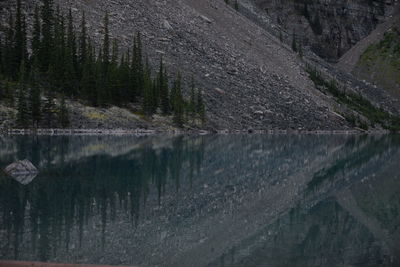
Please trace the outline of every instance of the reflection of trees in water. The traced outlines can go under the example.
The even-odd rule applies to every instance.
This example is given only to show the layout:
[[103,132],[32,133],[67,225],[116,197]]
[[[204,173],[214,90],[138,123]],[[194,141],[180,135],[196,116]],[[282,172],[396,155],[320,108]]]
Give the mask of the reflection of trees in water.
[[329,198],[312,207],[296,206],[277,220],[243,242],[243,246],[235,249],[239,251],[249,251],[245,255],[238,253],[230,258],[230,250],[222,256],[223,263],[214,263],[209,266],[244,266],[248,267],[257,266],[371,266],[396,266],[383,247],[375,238],[366,226],[361,223],[350,213],[339,205],[334,198]]
[[370,138],[365,136],[357,139],[352,138],[347,141],[344,148],[348,150],[345,156],[338,159],[333,164],[318,171],[314,175],[312,179],[308,184],[307,193],[316,192],[322,185],[340,181],[340,178],[345,178],[349,176],[349,173],[355,173],[354,177],[360,176],[359,172],[363,171],[365,168],[368,172],[373,166],[368,163],[377,164],[385,163],[384,160],[388,157],[390,158],[394,151],[387,148],[399,146],[400,140],[397,136],[385,136],[381,138]]
[[[399,162],[399,152],[400,136],[383,136],[374,138],[366,137],[348,139],[330,164],[316,168],[314,173],[304,192],[303,200],[294,207],[281,215],[276,221],[241,242],[239,246],[232,247],[240,253],[230,258],[230,251],[226,250],[220,259],[210,266],[323,266],[351,266],[355,265],[370,266],[398,266],[399,258],[398,249],[400,233],[399,174],[392,166],[393,162]],[[333,197],[329,197],[339,192],[348,190],[358,205],[353,209],[345,208]],[[371,229],[369,224],[362,220],[378,220],[377,230]],[[364,181],[365,176],[370,180]],[[386,231],[391,234],[386,236]],[[360,216],[359,210],[363,211]]]
[[85,158],[76,163],[67,163],[51,166],[52,156],[55,152],[63,158],[68,149],[68,138],[57,139],[55,144],[50,138],[46,140],[40,139],[41,143],[30,140],[28,144],[22,138],[18,140],[19,158],[30,157],[37,164],[48,165],[29,186],[23,186],[10,179],[3,179],[0,185],[0,240],[7,240],[0,245],[0,257],[5,258],[13,257],[17,259],[21,242],[30,235],[30,250],[36,253],[40,260],[46,261],[56,249],[63,246],[68,250],[70,246],[72,232],[77,227],[80,245],[82,244],[84,225],[88,224],[90,218],[94,216],[101,216],[101,225],[102,241],[104,246],[107,222],[116,218],[116,212],[122,210],[132,218],[132,223],[137,224],[142,207],[144,208],[150,192],[154,188],[157,192],[159,204],[166,191],[167,184],[171,183],[179,191],[183,171],[187,174],[189,184],[194,173],[199,171],[204,152],[204,143],[202,137],[194,138],[175,137],[171,145],[158,148],[153,148],[152,142],[147,142],[127,154],[113,157],[108,155],[96,155]]

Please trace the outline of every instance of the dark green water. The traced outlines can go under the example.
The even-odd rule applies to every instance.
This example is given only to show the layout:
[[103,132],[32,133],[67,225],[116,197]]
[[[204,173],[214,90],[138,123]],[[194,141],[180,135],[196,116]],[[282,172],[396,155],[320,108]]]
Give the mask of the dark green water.
[[332,136],[294,135],[269,136],[250,135],[171,137],[166,136],[152,137],[78,137],[0,137],[0,167],[3,168],[17,159],[30,159],[40,170],[39,176],[10,178],[0,173],[0,259],[35,260],[57,262],[134,265],[143,266],[400,266],[400,136]]

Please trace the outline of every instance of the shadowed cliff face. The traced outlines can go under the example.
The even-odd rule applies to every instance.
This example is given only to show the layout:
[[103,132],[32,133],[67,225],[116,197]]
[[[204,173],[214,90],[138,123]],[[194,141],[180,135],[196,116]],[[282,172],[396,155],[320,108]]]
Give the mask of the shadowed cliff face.
[[[0,258],[65,262],[154,266],[322,266],[353,265],[374,266],[380,263],[386,266],[397,266],[398,256],[400,178],[396,168],[400,158],[399,136],[358,137],[354,136],[222,136],[145,138],[123,137],[64,137],[49,139],[40,137],[21,145],[22,139],[16,136],[6,140],[16,148],[0,156],[0,161],[6,163],[14,159],[15,153],[33,160],[40,167],[40,174],[28,185],[24,186],[9,178],[0,176]],[[85,142],[94,148],[103,142],[103,148],[77,150]],[[117,153],[122,144],[126,144],[126,149]],[[76,149],[77,157],[71,156]]]
[[315,53],[324,58],[330,61],[335,61],[359,41],[365,37],[380,23],[386,20],[390,15],[393,5],[396,1],[355,0],[349,1],[342,0],[336,1],[331,0],[327,1],[323,1],[319,0],[315,1],[307,0],[294,1],[274,0],[254,0],[260,8],[264,10],[272,17],[274,22],[278,23],[290,35],[295,34],[297,39],[301,39],[304,44],[310,46]]

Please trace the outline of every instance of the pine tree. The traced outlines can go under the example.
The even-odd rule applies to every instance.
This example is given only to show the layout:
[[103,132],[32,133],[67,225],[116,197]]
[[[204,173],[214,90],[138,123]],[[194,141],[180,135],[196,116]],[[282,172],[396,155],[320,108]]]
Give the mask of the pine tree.
[[4,70],[5,68],[3,54],[4,56],[4,47],[2,38],[0,35],[0,78],[4,78],[1,76],[4,74]]
[[160,102],[162,114],[167,115],[170,113],[169,91],[167,78],[165,74],[166,72],[163,62],[163,58],[161,56],[157,83],[160,96]]
[[68,109],[65,100],[65,96],[63,95],[61,99],[58,114],[58,118],[59,122],[62,127],[63,128],[67,128],[69,125],[70,124],[69,115]]
[[204,102],[202,97],[202,93],[201,89],[198,89],[197,96],[196,111],[200,120],[202,124],[204,124],[206,119],[205,114],[205,107]]
[[83,73],[83,66],[85,63],[87,55],[87,29],[86,22],[85,13],[83,10],[81,21],[80,31],[79,40],[79,54],[78,63],[79,68],[78,69],[78,73],[79,79],[82,79]]
[[131,85],[129,90],[130,92],[130,101],[135,102],[138,94],[138,73],[137,69],[138,69],[137,65],[137,61],[138,55],[137,57],[138,52],[137,51],[137,46],[136,37],[135,35],[133,41],[132,54],[132,58],[130,68],[131,72],[130,73],[130,83]]
[[298,48],[299,57],[302,58],[303,58],[303,50],[302,45],[303,44],[299,43]]
[[28,127],[29,117],[28,109],[27,105],[26,96],[26,87],[27,79],[25,63],[23,62],[22,62],[20,67],[19,78],[19,84],[18,99],[17,120],[17,124],[19,127],[26,128]]
[[67,36],[67,46],[69,54],[66,54],[71,57],[73,63],[74,71],[74,73],[77,66],[78,60],[77,55],[76,38],[74,25],[72,11],[73,10],[69,9],[68,16]]
[[122,99],[122,83],[121,85],[122,77],[122,64],[125,64],[125,59],[121,58],[121,64],[118,64],[119,55],[119,51],[117,39],[113,39],[112,46],[111,60],[110,64],[109,73],[109,88],[112,102],[116,105],[121,105]]
[[53,43],[53,29],[54,23],[53,4],[53,0],[43,0],[43,4],[41,9],[42,25],[42,39],[41,43],[39,60],[40,62],[42,72],[47,72],[52,59]]
[[27,47],[28,47],[27,32],[27,28],[26,19],[24,15],[22,18],[22,49],[21,53],[22,61],[27,62],[29,62],[29,55]]
[[51,52],[51,58],[49,61],[50,65],[48,66],[50,67],[48,71],[50,79],[51,85],[56,89],[58,89],[65,86],[65,69],[66,65],[65,63],[66,57],[65,30],[65,25],[64,18],[61,14],[58,6],[55,14],[53,22],[54,34],[54,38],[52,41],[53,50]]
[[55,111],[54,94],[55,93],[51,90],[47,90],[46,93],[46,99],[43,106],[42,111],[43,120],[45,123],[45,127],[50,128],[54,125],[55,115],[54,116]]
[[87,100],[89,104],[93,106],[97,106],[98,104],[97,100],[98,100],[97,92],[96,88],[96,64],[95,53],[96,55],[95,49],[91,45],[89,40],[88,42],[87,51],[87,55],[84,62],[83,67],[82,75],[81,86],[82,97]]
[[[26,38],[26,20],[21,10],[21,0],[17,0],[17,7],[15,17],[10,12],[9,23],[6,32],[0,35],[0,66],[0,79],[6,78],[12,81],[20,80],[20,90],[16,90],[19,108],[19,123],[24,122],[26,113],[31,113],[32,127],[37,127],[41,121],[46,121],[49,128],[53,124],[56,110],[54,102],[55,94],[61,93],[65,97],[70,96],[86,100],[89,104],[97,106],[112,103],[120,106],[143,98],[143,111],[149,115],[154,114],[159,106],[164,115],[168,115],[174,110],[174,120],[179,126],[198,109],[194,107],[195,97],[194,82],[192,82],[190,101],[186,101],[182,98],[180,73],[176,78],[174,86],[170,91],[168,80],[168,75],[162,58],[160,62],[160,68],[157,74],[152,77],[152,73],[149,63],[143,64],[143,49],[140,33],[135,34],[133,48],[125,54],[119,55],[117,43],[115,39],[110,50],[109,21],[108,12],[104,16],[104,36],[103,43],[96,56],[96,50],[88,37],[84,12],[82,18],[80,32],[76,33],[73,22],[72,12],[70,9],[66,21],[59,8],[53,12],[53,0],[43,0],[43,4],[39,9],[36,5],[34,15],[29,20],[33,20],[32,38],[29,45]],[[7,83],[1,88],[0,97],[12,102],[14,98],[14,90]],[[41,91],[43,87],[45,102],[41,105]],[[29,59],[26,47],[31,47],[31,54]],[[31,79],[26,81],[26,73],[28,69]],[[14,71],[18,65],[21,71]],[[80,36],[78,41],[75,36]],[[29,91],[27,85],[29,81]]]
[[136,60],[136,65],[137,71],[136,69],[137,75],[137,83],[138,95],[142,95],[143,94],[144,76],[143,62],[142,49],[141,35],[139,31],[137,34],[136,41],[137,43],[136,48],[137,46]]
[[5,71],[6,76],[12,79],[12,80],[16,80],[17,78],[18,73],[18,69],[16,66],[15,56],[15,52],[14,47],[15,47],[14,40],[15,33],[14,20],[12,13],[10,11],[8,22],[8,27],[6,31],[5,37],[4,62],[4,66],[6,66]]
[[24,39],[26,36],[24,37],[24,24],[23,20],[24,20],[21,9],[21,0],[17,0],[16,14],[15,25],[15,31],[13,52],[13,62],[11,66],[12,66],[14,70],[18,70],[22,61],[25,60],[26,51],[26,47],[24,43]]
[[15,94],[13,89],[11,88],[10,83],[11,82],[5,81],[4,84],[4,99],[7,106],[11,107],[15,107]]
[[297,45],[296,36],[295,32],[293,32],[292,43],[292,50],[295,52],[297,52],[298,48],[297,50]]
[[157,78],[154,78],[152,84],[152,113],[156,113],[157,110],[160,104],[159,98],[160,94],[157,82]]
[[98,101],[100,106],[104,106],[107,102],[109,97],[108,93],[109,77],[110,54],[110,50],[109,27],[109,17],[108,12],[106,12],[104,20],[104,37],[102,50],[99,56],[99,62],[101,66],[101,75],[98,76],[102,78],[101,79],[98,89],[99,89],[98,97]]
[[235,0],[235,2],[234,7],[237,12],[239,9],[239,5],[237,0]]
[[190,96],[188,109],[189,117],[193,120],[195,118],[196,108],[196,101],[195,88],[195,84],[193,76],[192,75],[190,90]]
[[173,119],[174,123],[179,127],[182,127],[184,122],[184,117],[183,119],[184,111],[184,101],[182,96],[181,85],[181,76],[179,72],[178,73],[174,83],[174,89],[175,95],[174,93],[173,108],[174,114]]
[[129,97],[130,77],[130,68],[129,49],[128,51],[125,55],[121,60],[120,69],[119,68],[120,76],[120,87],[121,85],[120,92],[120,103],[124,105],[129,102]]
[[142,96],[143,94],[144,78],[144,68],[143,63],[142,48],[141,37],[140,33],[137,33],[134,38],[133,43],[132,55],[131,70],[131,101],[136,101],[137,97],[138,96]]
[[32,125],[32,126],[37,128],[41,119],[41,94],[39,84],[39,75],[38,70],[39,66],[38,65],[37,60],[35,60],[31,68],[31,73],[30,77],[31,85],[29,93],[29,111],[31,115]]
[[32,37],[31,43],[32,47],[32,56],[31,54],[32,64],[34,60],[39,60],[39,56],[41,44],[41,25],[40,20],[39,9],[37,5],[35,7],[34,15],[34,19]]
[[77,82],[76,71],[77,62],[76,47],[75,31],[74,30],[72,12],[70,8],[68,15],[67,38],[66,36],[65,50],[63,53],[65,57],[64,60],[64,69],[65,69],[63,86],[64,88],[64,94],[74,97],[78,94],[77,90],[78,86]]
[[151,71],[148,59],[147,57],[144,72],[144,79],[143,98],[143,102],[142,107],[143,105],[143,111],[147,116],[151,116],[153,114],[154,110],[154,99],[153,86],[153,82],[151,76]]

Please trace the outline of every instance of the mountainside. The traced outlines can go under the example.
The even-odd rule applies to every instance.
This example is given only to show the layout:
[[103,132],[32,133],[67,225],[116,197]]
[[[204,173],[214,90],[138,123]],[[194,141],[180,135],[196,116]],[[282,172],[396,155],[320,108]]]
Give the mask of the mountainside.
[[360,79],[364,79],[376,85],[386,89],[394,98],[400,99],[400,12],[400,5],[398,4],[392,17],[380,25],[370,34],[342,56],[336,66],[344,71],[351,72]]
[[319,0],[315,1],[307,0],[292,0],[288,1],[282,0],[252,0],[271,17],[274,22],[281,26],[283,31],[287,33],[291,38],[293,34],[305,45],[310,46],[313,51],[320,56],[330,61],[336,61],[347,51],[359,41],[368,35],[379,24],[387,20],[391,15],[396,0],[354,0],[350,1],[344,0],[334,1],[330,0],[326,1]]
[[[188,85],[192,75],[197,84],[203,91],[203,95],[206,106],[207,128],[218,129],[283,129],[316,130],[349,129],[359,125],[353,123],[349,117],[354,116],[368,124],[373,124],[372,120],[359,110],[353,111],[326,92],[316,87],[305,70],[305,62],[295,53],[267,30],[222,1],[199,0],[155,1],[140,0],[132,1],[57,0],[56,3],[66,10],[71,7],[77,26],[82,12],[86,12],[88,32],[99,45],[102,40],[103,32],[102,22],[105,12],[109,10],[110,36],[118,39],[122,48],[126,48],[131,45],[135,31],[140,31],[151,63],[155,67],[162,55],[166,65],[171,73],[182,72],[184,79],[183,84]],[[318,40],[326,40],[325,44],[334,44],[334,47],[319,48],[315,51],[335,50],[328,57],[337,58],[364,35],[371,31],[390,9],[393,1],[388,1],[384,8],[373,1],[367,8],[364,4],[348,9],[370,14],[365,19],[368,23],[360,22],[360,18],[354,18],[350,23],[355,29],[353,33],[349,33],[348,41],[332,42],[336,37],[332,28],[326,37],[323,33]],[[309,13],[318,15],[323,29],[326,21],[331,18],[322,12],[334,12],[336,18],[336,10],[341,5],[328,3],[325,5],[335,7],[330,11],[320,9],[324,6],[319,1],[317,5],[307,4]],[[282,5],[276,5],[274,10],[268,10],[268,17],[285,16],[295,19],[299,17],[290,13],[281,13]],[[23,3],[24,9],[31,14],[36,0]],[[257,1],[263,8],[267,8],[267,1]],[[349,27],[339,21],[341,37],[343,28]],[[349,11],[343,19],[351,17],[355,14]],[[73,122],[73,127],[83,127],[79,122]],[[400,109],[392,106],[386,110],[396,111]],[[9,5],[15,1],[4,1],[3,5]],[[308,38],[312,46],[311,37],[304,37],[304,43]],[[183,91],[184,96],[189,96],[189,91]],[[6,14],[6,9],[2,9],[2,14]],[[288,33],[291,34],[291,29],[288,25]],[[387,106],[379,106],[385,110]],[[121,127],[129,128],[129,124]],[[301,8],[296,4],[296,10]],[[314,9],[320,10],[315,14]],[[296,32],[301,33],[300,27]],[[138,124],[132,123],[132,127]]]

